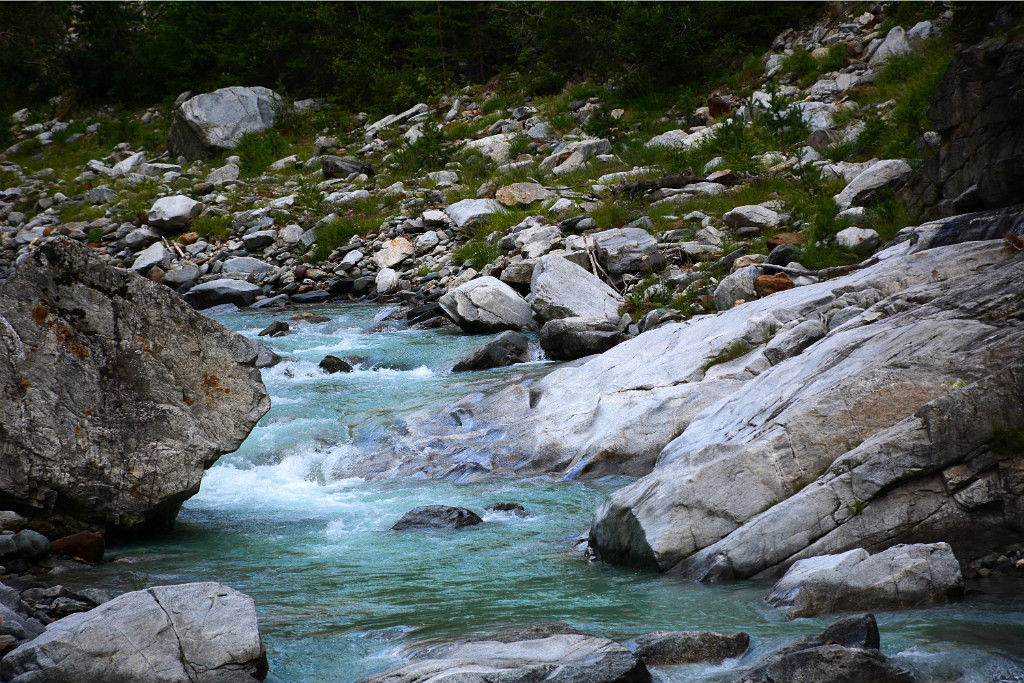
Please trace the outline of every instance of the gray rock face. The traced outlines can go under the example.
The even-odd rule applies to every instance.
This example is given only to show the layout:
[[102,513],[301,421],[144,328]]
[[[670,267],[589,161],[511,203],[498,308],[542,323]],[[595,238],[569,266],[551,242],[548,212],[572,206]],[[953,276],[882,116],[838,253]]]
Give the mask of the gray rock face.
[[914,679],[909,672],[889,662],[878,649],[879,645],[877,625],[872,615],[850,617],[835,623],[819,635],[806,637],[767,656],[755,667],[734,683],[824,683],[828,682],[857,683],[913,683]]
[[200,271],[198,267],[193,264],[188,263],[167,272],[161,283],[175,290],[185,284],[195,282],[200,276]]
[[274,266],[258,258],[245,256],[226,259],[223,263],[222,272],[227,273],[234,273],[257,274],[271,272],[275,270]]
[[197,285],[189,290],[183,297],[185,302],[197,309],[202,310],[225,304],[233,304],[240,307],[250,306],[254,301],[256,297],[262,291],[259,286],[242,280],[226,279],[217,279]]
[[520,333],[512,331],[506,331],[455,364],[452,371],[459,372],[503,367],[527,361],[528,355],[529,339]]
[[1020,203],[1024,192],[1024,174],[1018,161],[1024,153],[1024,123],[1018,113],[1024,105],[1024,91],[1019,76],[1024,68],[1024,43],[1021,39],[991,38],[957,51],[931,98],[928,115],[941,139],[936,151],[911,178],[901,193],[903,199],[930,219],[984,209],[992,209]]
[[[985,447],[993,432],[1024,417],[1019,366],[1024,364],[1024,324],[1004,306],[1023,291],[1024,259],[1009,256],[998,242],[964,244],[907,255],[903,245],[881,252],[882,262],[847,278],[786,291],[744,307],[749,318],[757,318],[759,306],[777,306],[776,314],[838,285],[839,300],[855,291],[874,291],[875,304],[858,319],[833,331],[792,359],[779,363],[750,381],[739,394],[708,409],[660,454],[655,472],[611,496],[597,512],[590,539],[605,560],[676,570],[706,580],[776,575],[798,559],[860,547],[875,551],[896,543],[945,539],[968,551],[1011,536],[1012,523],[1003,510],[1019,510],[1021,490],[1003,483],[1024,465],[1019,457],[995,453]],[[981,486],[985,503],[963,500],[962,489]],[[918,269],[934,263],[934,272]],[[731,493],[742,486],[742,498]]]
[[763,230],[777,227],[781,219],[779,214],[775,211],[759,205],[748,205],[736,207],[723,215],[724,222],[730,227],[734,229],[746,227],[753,227]]
[[646,664],[652,665],[665,664],[681,664],[703,662],[718,663],[725,659],[740,656],[746,651],[749,645],[749,636],[745,633],[726,634],[707,631],[659,631],[637,637],[623,644]]
[[958,561],[947,543],[896,545],[873,556],[859,548],[835,555],[826,555],[805,559],[794,563],[766,597],[768,604],[783,608],[791,619],[835,612],[918,606],[943,603],[963,593],[963,583]]
[[10,652],[0,663],[0,678],[25,683],[62,683],[68,681],[95,681],[99,682],[150,681],[157,683],[218,683],[224,681],[262,680],[267,672],[266,655],[260,636],[254,602],[247,596],[219,583],[193,583],[184,585],[164,586],[124,594],[90,611],[71,615],[52,623],[42,635]]
[[591,236],[599,259],[609,273],[623,273],[639,271],[644,258],[657,251],[657,240],[645,230],[638,228],[618,228],[597,233]]
[[538,681],[553,683],[645,683],[651,680],[646,667],[628,650],[611,640],[578,634],[557,634],[545,637],[509,642],[501,642],[492,640],[463,642],[425,652],[422,658],[416,657],[412,663],[362,679],[359,683],[438,683],[442,681],[465,683],[531,683]]
[[624,303],[623,297],[590,272],[558,255],[548,255],[540,258],[533,267],[530,285],[531,293],[529,299],[538,320],[544,322],[561,318],[578,317],[601,320],[619,320],[618,310]]
[[881,243],[880,237],[877,232],[873,230],[854,227],[850,227],[840,231],[836,235],[836,243],[840,246],[854,251],[862,255],[870,255]]
[[168,149],[173,156],[183,156],[190,160],[207,158],[225,150],[234,149],[244,133],[263,131],[274,126],[275,110],[280,100],[277,94],[264,87],[240,87],[236,86],[198,95],[187,100],[176,109],[168,138]]
[[181,503],[198,491],[203,471],[225,453],[235,450],[271,405],[256,367],[257,350],[249,340],[194,312],[166,288],[130,272],[109,267],[94,259],[87,247],[65,240],[52,240],[37,248],[0,289],[0,458],[0,496],[46,533],[70,534],[86,527],[128,533],[171,523]]
[[623,325],[617,320],[572,317],[549,321],[540,330],[540,344],[546,355],[553,360],[573,360],[594,354],[602,353],[625,341],[628,337]]
[[479,524],[483,521],[477,514],[467,508],[438,505],[429,505],[416,508],[404,514],[390,529],[397,531],[430,529],[437,530],[455,530]]
[[492,333],[507,330],[521,330],[536,328],[532,315],[532,310],[526,300],[508,285],[493,277],[485,276],[470,281],[445,294],[439,299],[439,303],[444,312],[465,331],[471,333]]
[[167,268],[171,260],[171,254],[161,242],[156,242],[138,254],[130,269],[140,274],[145,275],[151,267],[158,265],[162,268]]
[[835,201],[842,211],[854,206],[869,206],[878,198],[883,190],[888,189],[897,190],[903,185],[912,173],[912,169],[904,160],[881,160],[863,171],[845,188],[835,196]]

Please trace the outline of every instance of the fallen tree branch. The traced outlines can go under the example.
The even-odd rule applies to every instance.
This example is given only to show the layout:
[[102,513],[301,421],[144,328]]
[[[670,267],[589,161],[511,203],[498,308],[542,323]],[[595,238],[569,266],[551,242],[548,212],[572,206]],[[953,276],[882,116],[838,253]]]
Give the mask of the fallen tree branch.
[[839,266],[816,270],[806,270],[784,266],[763,264],[762,267],[789,274],[817,277],[828,277],[853,271],[869,267],[878,263],[878,257],[873,257],[865,261],[855,264],[844,266]]
[[671,188],[680,188],[691,184],[708,181],[705,176],[699,176],[683,174],[676,174],[655,179],[624,182],[617,185],[612,188],[613,195],[626,194],[632,195],[650,192],[658,189]]

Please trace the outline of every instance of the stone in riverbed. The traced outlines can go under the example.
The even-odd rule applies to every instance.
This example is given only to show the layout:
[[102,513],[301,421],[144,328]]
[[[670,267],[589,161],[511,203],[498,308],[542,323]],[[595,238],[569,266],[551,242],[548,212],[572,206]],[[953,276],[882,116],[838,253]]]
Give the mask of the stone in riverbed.
[[727,658],[737,657],[745,652],[749,645],[749,635],[741,632],[730,635],[716,632],[702,631],[658,631],[633,638],[622,644],[648,665],[667,664],[682,664],[702,662],[718,663]]
[[526,632],[518,639],[464,641],[432,647],[414,655],[412,663],[364,678],[358,683],[422,683],[448,681],[462,683],[534,683],[540,681],[555,683],[647,683],[652,679],[643,662],[622,646],[608,639],[573,633],[545,635],[543,628],[533,638]]
[[91,531],[86,530],[57,539],[51,545],[53,554],[62,554],[72,558],[76,557],[91,563],[101,562],[105,551],[105,542],[102,535]]
[[517,517],[528,517],[529,515],[522,504],[514,502],[498,502],[487,505],[484,509],[491,512],[503,512],[510,513]]
[[508,285],[491,276],[484,276],[465,283],[445,294],[438,301],[444,312],[465,331],[472,334],[500,332],[506,330],[517,330],[532,329],[536,327],[530,305],[526,300]]
[[327,374],[334,374],[340,372],[345,373],[349,373],[353,371],[352,365],[346,361],[333,355],[328,355],[319,363],[319,367],[324,370]]
[[171,291],[133,273],[104,265],[82,244],[57,238],[43,244],[0,287],[0,450],[5,466],[0,469],[0,498],[16,505],[38,530],[56,537],[88,528],[114,530],[128,534],[170,525],[182,502],[198,491],[203,472],[224,453],[236,450],[271,403],[254,364],[258,353],[253,343],[190,309]]
[[427,529],[440,530],[455,530],[479,524],[483,521],[476,513],[466,508],[441,505],[429,505],[416,508],[404,514],[390,529],[397,531]]
[[451,372],[461,372],[503,367],[527,361],[529,341],[525,336],[518,332],[509,330],[501,333],[497,337],[467,356],[458,361],[453,368]]
[[874,616],[869,614],[852,616],[835,623],[817,636],[808,636],[767,656],[756,666],[736,681],[736,683],[855,683],[914,683],[914,678],[909,672],[891,663],[878,650],[878,631]]
[[290,327],[288,323],[281,321],[274,321],[260,332],[259,332],[257,336],[269,336],[274,337],[286,335],[289,331]]
[[0,662],[0,678],[27,683],[58,683],[64,681],[151,681],[163,683],[239,683],[264,679],[267,673],[266,653],[261,640],[254,603],[251,598],[222,584],[209,582],[157,587],[124,594],[89,611],[71,615],[51,624],[42,635],[10,652]]
[[554,320],[545,323],[540,332],[540,344],[546,355],[553,360],[573,360],[606,351],[626,340],[628,335],[619,320],[595,319],[574,317]]
[[841,554],[813,557],[796,562],[774,586],[766,599],[769,604],[785,609],[789,619],[835,612],[920,606],[947,602],[963,593],[963,582],[958,562],[948,544],[940,542],[932,544],[897,545],[874,555],[858,548]]
[[202,310],[225,304],[231,304],[241,307],[250,306],[255,300],[256,296],[263,291],[259,286],[242,280],[226,279],[217,279],[197,285],[189,290],[183,297],[186,302],[197,309]]

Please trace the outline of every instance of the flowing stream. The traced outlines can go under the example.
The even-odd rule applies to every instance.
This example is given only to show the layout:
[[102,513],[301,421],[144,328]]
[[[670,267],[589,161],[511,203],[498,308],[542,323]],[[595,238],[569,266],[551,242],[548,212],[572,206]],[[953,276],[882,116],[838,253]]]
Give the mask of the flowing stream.
[[[658,681],[725,681],[789,637],[822,630],[827,620],[800,619],[791,622],[761,601],[770,585],[750,582],[705,586],[667,576],[591,563],[573,548],[602,498],[629,480],[615,479],[587,482],[511,478],[462,485],[436,480],[366,481],[334,477],[335,465],[369,448],[384,454],[391,426],[405,415],[477,391],[486,391],[544,363],[470,374],[450,374],[454,361],[487,338],[464,336],[453,330],[411,330],[378,321],[381,311],[376,307],[348,305],[310,309],[332,319],[321,324],[294,324],[290,336],[262,340],[291,360],[262,372],[274,405],[238,452],[222,458],[205,476],[200,493],[185,504],[174,532],[158,539],[112,549],[110,561],[73,579],[118,590],[170,583],[216,579],[255,598],[273,681],[346,683],[402,662],[402,650],[422,643],[483,633],[509,624],[563,620],[587,632],[619,638],[660,629],[744,630],[752,635],[752,649],[742,658],[714,666],[661,667],[653,673]],[[953,606],[878,614],[883,651],[927,680],[974,681],[1024,681],[1024,583],[982,584],[997,594],[972,594]],[[503,513],[487,514],[484,525],[447,533],[400,533],[387,530],[402,513],[416,506],[433,503],[469,506],[477,511],[495,501],[518,501],[531,513],[526,519]],[[251,338],[272,321],[288,315],[244,311],[217,319]],[[325,375],[316,364],[327,354],[361,359],[353,373]]]

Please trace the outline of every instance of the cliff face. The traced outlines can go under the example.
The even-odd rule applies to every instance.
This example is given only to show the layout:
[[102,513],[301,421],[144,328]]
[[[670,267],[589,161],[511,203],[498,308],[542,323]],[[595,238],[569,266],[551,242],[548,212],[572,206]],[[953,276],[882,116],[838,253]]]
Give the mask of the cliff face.
[[1024,118],[1020,114],[1024,106],[1024,85],[1020,76],[1024,66],[1024,38],[996,37],[957,51],[932,97],[928,114],[942,141],[935,155],[924,164],[902,190],[902,199],[929,219],[972,211],[997,208],[1019,203],[1024,195]]

